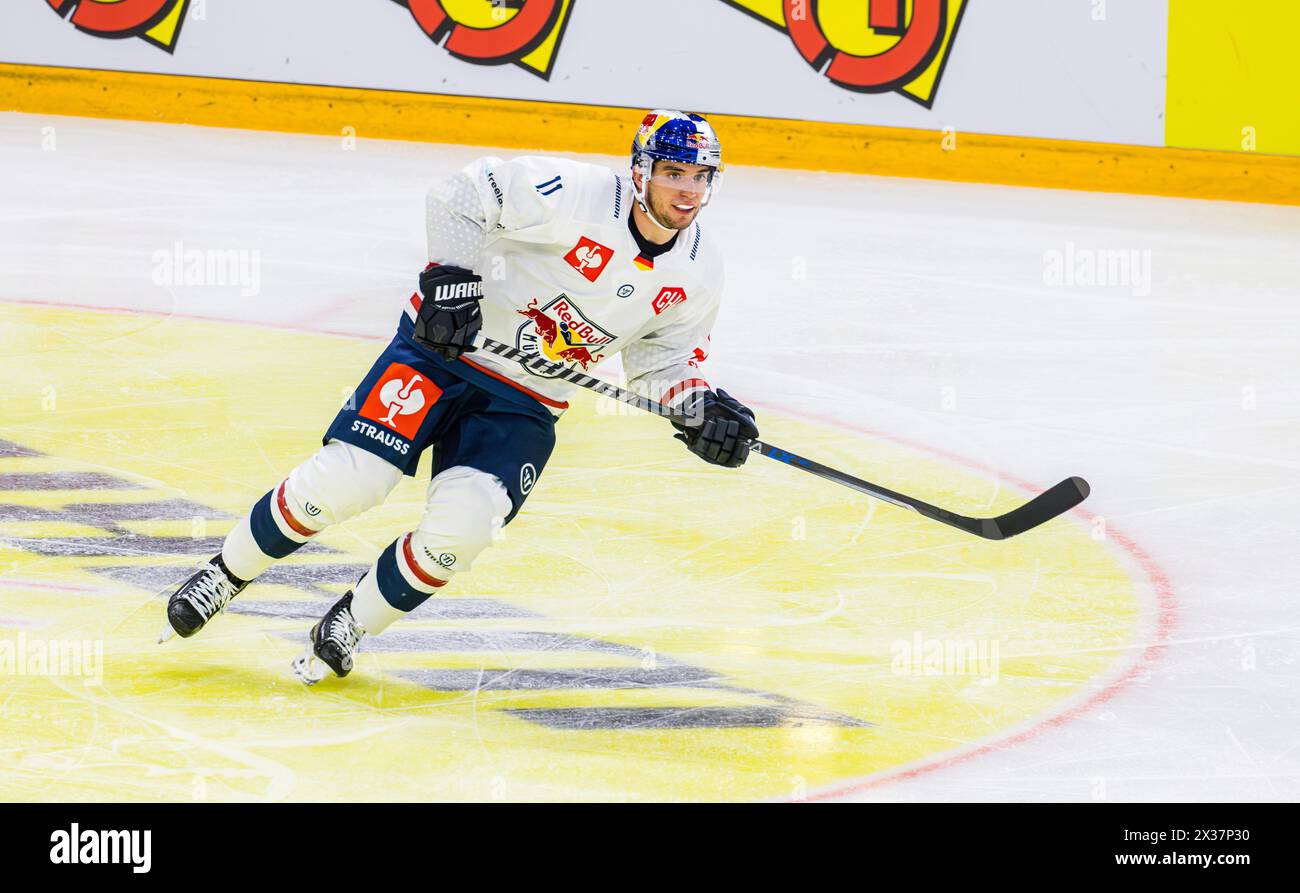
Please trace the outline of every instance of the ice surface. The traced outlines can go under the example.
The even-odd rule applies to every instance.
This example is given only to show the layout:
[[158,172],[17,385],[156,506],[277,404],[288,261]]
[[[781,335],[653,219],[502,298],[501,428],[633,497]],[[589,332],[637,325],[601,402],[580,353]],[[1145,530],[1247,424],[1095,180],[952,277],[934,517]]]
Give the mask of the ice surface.
[[[1300,620],[1296,608],[1300,414],[1300,208],[736,168],[703,222],[728,255],[728,291],[713,342],[710,378],[760,408],[901,439],[1040,488],[1075,473],[1092,482],[1089,510],[1104,519],[1108,547],[1121,550],[1146,592],[1148,640],[1164,618],[1166,646],[1122,685],[1096,689],[1087,704],[965,746],[931,766],[827,789],[827,795],[874,799],[1299,799],[1300,790]],[[423,257],[422,193],[429,180],[491,150],[360,140],[350,152],[342,139],[7,114],[0,124],[0,300],[125,308],[386,337]],[[153,251],[185,247],[258,251],[261,291],[254,296],[181,285],[146,288]],[[1052,284],[1052,259],[1111,249],[1137,253],[1139,276],[1110,285]],[[464,670],[415,670],[452,689],[466,686]],[[660,666],[658,676],[691,675],[708,658],[695,653],[688,664]],[[557,709],[537,721],[561,725],[588,721]],[[536,670],[505,685],[544,686],[548,677]],[[750,705],[764,723],[781,721],[779,708]],[[68,548],[84,548],[86,536],[69,533]]]

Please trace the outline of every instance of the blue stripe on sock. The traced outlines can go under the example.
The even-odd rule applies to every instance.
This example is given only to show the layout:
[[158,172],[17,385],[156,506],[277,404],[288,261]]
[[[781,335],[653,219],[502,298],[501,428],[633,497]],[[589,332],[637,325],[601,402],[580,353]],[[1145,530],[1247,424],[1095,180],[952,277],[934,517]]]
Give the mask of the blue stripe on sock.
[[398,610],[409,613],[425,602],[432,595],[413,588],[407,583],[398,566],[397,550],[401,537],[389,545],[376,562],[376,582],[381,594],[390,605]]
[[271,502],[276,490],[272,490],[262,497],[251,511],[250,518],[251,531],[260,550],[270,557],[278,559],[286,557],[305,544],[296,541],[284,535],[272,515]]

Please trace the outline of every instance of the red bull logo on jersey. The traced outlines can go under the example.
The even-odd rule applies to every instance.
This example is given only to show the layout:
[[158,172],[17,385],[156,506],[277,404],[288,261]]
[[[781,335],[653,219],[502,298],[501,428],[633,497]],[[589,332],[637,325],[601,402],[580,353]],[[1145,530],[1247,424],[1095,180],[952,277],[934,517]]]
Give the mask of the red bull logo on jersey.
[[[529,319],[519,328],[516,340],[517,349],[534,354],[552,363],[573,364],[585,371],[605,355],[598,350],[614,340],[615,336],[587,318],[569,296],[563,294],[541,307],[535,298],[526,310],[515,311]],[[542,373],[525,366],[529,372],[547,377]]]
[[458,59],[480,65],[514,64],[545,80],[549,80],[575,0],[430,0],[394,0],[408,8],[418,25],[430,39]]
[[586,237],[582,237],[575,247],[565,257],[565,261],[589,281],[594,283],[608,266],[614,254],[613,250]]
[[47,0],[49,6],[79,30],[98,37],[109,38],[138,37],[169,53],[173,53],[191,0]]
[[928,108],[932,106],[968,0],[840,0],[836,2],[809,0],[722,0],[789,35],[796,50],[810,66],[840,88],[865,93],[895,92]]
[[414,438],[432,406],[442,394],[442,390],[413,368],[403,364],[393,363],[372,388],[358,415],[377,422],[409,440]]

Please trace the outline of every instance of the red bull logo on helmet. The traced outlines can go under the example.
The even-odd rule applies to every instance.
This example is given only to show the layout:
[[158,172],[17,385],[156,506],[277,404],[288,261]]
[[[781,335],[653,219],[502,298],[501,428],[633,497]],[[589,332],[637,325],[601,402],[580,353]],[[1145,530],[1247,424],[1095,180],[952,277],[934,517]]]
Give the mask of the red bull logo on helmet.
[[[516,338],[517,349],[537,356],[551,363],[571,364],[585,371],[605,356],[599,350],[617,337],[587,318],[568,295],[561,294],[542,307],[535,298],[525,310],[515,311],[528,319],[519,329]],[[550,377],[531,368],[524,366],[530,373]]]
[[721,146],[711,124],[702,116],[695,113],[661,109],[656,109],[645,116],[633,140],[632,151],[634,165],[644,152],[655,159],[703,164],[722,170]]

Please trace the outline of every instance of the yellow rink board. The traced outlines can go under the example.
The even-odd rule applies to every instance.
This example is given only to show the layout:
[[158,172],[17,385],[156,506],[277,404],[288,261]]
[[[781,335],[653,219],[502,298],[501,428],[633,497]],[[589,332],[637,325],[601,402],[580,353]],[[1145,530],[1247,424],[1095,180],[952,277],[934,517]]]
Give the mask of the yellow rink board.
[[1226,4],[1218,0],[1176,0],[1169,8],[1168,70],[1166,102],[1166,143],[1171,147],[1300,156],[1300,116],[1297,111],[1294,39],[1300,24],[1300,5],[1291,0],[1253,0],[1249,3]]
[[[102,679],[9,669],[0,699],[0,798],[7,800],[783,800],[949,754],[1035,724],[1096,691],[1128,667],[1146,640],[1147,591],[1117,552],[1072,516],[1004,544],[981,541],[758,458],[738,472],[710,469],[669,438],[660,421],[579,399],[559,424],[560,445],[520,517],[479,564],[418,613],[368,644],[352,676],[307,689],[287,669],[310,620],[347,582],[292,583],[340,565],[364,565],[420,516],[427,462],[381,507],[318,538],[330,551],[302,552],[284,563],[291,582],[254,584],[199,638],[155,645],[163,616],[157,581],[176,580],[267,489],[311,451],[337,406],[379,351],[378,341],[187,319],[0,303],[0,483],[0,640],[28,649],[81,640],[102,643]],[[759,418],[769,438],[934,501],[980,513],[1005,509],[1025,496],[948,463],[855,433],[765,413]],[[984,664],[900,663],[901,645],[919,642],[983,642]],[[380,641],[396,634],[415,645],[379,650]]]

